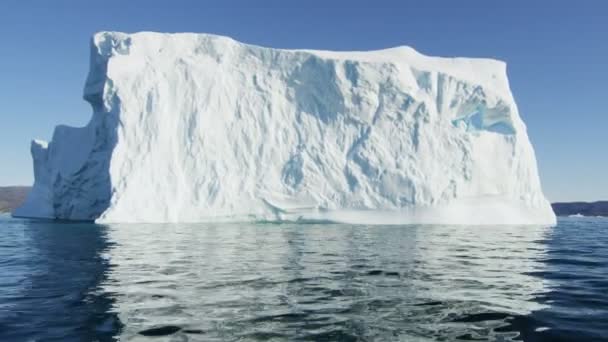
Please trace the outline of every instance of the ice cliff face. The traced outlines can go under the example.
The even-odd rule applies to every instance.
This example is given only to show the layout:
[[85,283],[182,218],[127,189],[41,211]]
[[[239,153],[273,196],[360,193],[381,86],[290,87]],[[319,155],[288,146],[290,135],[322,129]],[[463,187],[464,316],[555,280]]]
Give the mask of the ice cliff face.
[[341,52],[271,49],[243,44],[226,37],[203,34],[116,33],[103,31],[93,37],[90,70],[83,96],[93,106],[93,117],[84,128],[57,127],[50,143],[34,141],[32,145],[36,183],[26,203],[13,214],[20,216],[128,222],[160,222],[311,219],[364,223],[554,223],[555,217],[541,190],[534,153],[510,91],[504,62],[484,59],[426,57],[407,47],[367,52]]

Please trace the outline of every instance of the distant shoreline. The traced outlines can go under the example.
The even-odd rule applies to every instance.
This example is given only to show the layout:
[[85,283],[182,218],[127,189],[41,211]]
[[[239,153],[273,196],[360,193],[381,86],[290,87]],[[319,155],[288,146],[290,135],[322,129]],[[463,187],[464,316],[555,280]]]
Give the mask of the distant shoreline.
[[579,215],[587,217],[595,217],[597,216],[608,217],[608,201],[598,201],[596,202],[564,202],[552,203],[552,207],[554,211],[557,216],[568,216]]
[[[552,208],[557,216],[572,216],[581,215],[587,217],[598,217],[596,216],[608,217],[608,201],[598,201],[594,202],[562,202],[552,203]],[[27,194],[31,188],[30,186],[5,186],[0,188],[0,213],[9,213],[19,206],[23,203]]]
[[32,187],[26,186],[8,186],[4,187],[0,187],[0,213],[9,213],[22,204],[31,188]]

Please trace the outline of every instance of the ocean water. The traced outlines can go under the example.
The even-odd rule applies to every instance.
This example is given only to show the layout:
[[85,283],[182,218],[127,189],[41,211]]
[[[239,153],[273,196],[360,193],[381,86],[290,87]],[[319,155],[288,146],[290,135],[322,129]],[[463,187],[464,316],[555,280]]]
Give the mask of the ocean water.
[[330,224],[224,224],[102,225],[19,220],[5,216],[0,218],[0,341],[292,341],[438,341],[471,340],[579,341],[608,340],[608,219],[564,218],[554,227],[526,226],[361,226]]

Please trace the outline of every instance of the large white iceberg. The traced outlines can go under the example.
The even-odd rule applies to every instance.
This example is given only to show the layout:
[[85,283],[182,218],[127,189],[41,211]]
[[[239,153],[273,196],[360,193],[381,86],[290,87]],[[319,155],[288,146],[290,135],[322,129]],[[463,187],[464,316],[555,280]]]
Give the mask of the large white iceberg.
[[510,90],[504,62],[487,59],[427,57],[408,47],[366,52],[343,52],[273,49],[243,44],[227,37],[205,34],[180,34],[99,32],[92,38],[91,65],[83,96],[93,107],[92,119],[85,128],[56,127],[51,143],[32,141],[35,184],[25,204],[14,212],[15,216],[115,222],[163,222],[320,220],[357,223],[554,224],[555,217],[541,190],[534,153]]

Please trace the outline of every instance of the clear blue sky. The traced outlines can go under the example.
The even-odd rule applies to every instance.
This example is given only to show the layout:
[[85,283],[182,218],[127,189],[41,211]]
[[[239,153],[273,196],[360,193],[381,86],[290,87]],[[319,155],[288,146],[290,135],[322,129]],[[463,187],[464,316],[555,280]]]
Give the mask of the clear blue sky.
[[30,184],[33,178],[29,148],[30,138],[50,139],[55,124],[84,125],[90,118],[91,110],[81,97],[88,66],[89,39],[94,32],[102,30],[128,31],[203,32],[227,35],[244,42],[273,47],[348,50],[363,50],[409,45],[426,54],[448,56],[489,57],[506,61],[512,89],[536,150],[544,190],[551,201],[608,199],[608,39],[608,1],[332,1],[261,1],[80,1],[52,1],[2,0],[0,4],[0,185]]

